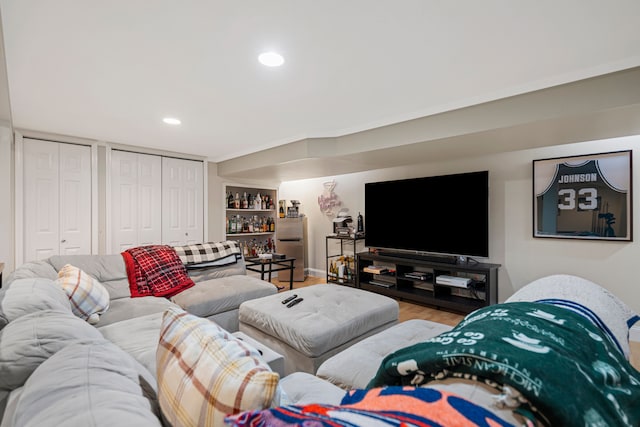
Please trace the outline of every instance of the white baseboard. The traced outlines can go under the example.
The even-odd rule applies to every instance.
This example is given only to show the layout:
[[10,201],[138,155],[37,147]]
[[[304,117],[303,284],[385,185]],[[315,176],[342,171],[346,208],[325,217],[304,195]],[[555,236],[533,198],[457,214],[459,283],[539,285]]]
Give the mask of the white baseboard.
[[321,278],[326,278],[326,270],[324,270],[308,268],[307,271],[307,275],[310,276]]
[[632,341],[640,342],[640,323],[636,323],[630,330],[630,334],[629,338],[631,342]]

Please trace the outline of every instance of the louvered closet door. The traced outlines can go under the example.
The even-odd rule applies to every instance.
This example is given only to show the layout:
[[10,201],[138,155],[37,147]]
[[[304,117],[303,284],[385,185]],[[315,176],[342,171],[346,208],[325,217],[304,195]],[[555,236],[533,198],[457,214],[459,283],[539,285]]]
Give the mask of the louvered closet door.
[[23,145],[24,159],[23,169],[24,173],[24,260],[28,261],[44,259],[52,255],[63,254],[91,254],[91,148],[86,146],[29,139],[24,139]]
[[112,253],[119,253],[131,247],[161,243],[161,158],[156,156],[113,150],[111,157],[111,198],[112,238],[111,249]]
[[163,157],[162,183],[163,191],[162,204],[162,243],[174,246],[203,242],[203,211],[203,162]]

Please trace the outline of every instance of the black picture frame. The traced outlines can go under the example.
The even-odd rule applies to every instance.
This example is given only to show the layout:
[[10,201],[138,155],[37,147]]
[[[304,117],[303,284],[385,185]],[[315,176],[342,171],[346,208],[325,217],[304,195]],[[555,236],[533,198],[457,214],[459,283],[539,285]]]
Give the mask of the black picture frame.
[[533,237],[540,238],[622,241],[631,242],[633,238],[632,227],[632,150],[610,152],[533,160]]

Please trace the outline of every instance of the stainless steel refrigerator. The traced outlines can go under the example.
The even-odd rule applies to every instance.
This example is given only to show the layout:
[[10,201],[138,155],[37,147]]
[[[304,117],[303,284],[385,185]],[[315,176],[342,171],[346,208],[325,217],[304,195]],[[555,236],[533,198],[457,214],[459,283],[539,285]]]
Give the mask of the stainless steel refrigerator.
[[[278,218],[277,222],[276,235],[276,252],[284,255],[289,258],[295,258],[293,276],[293,281],[304,281],[306,277],[307,259],[306,240],[307,242],[307,220],[306,216]],[[277,273],[279,281],[289,281],[291,272],[287,271],[281,271]]]

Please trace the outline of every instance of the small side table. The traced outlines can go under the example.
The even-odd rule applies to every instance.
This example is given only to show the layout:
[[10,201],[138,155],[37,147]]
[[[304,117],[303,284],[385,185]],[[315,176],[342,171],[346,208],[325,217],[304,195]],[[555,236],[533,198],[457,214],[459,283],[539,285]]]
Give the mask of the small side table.
[[235,332],[231,335],[242,341],[246,342],[258,350],[265,362],[269,365],[272,370],[280,375],[280,379],[284,377],[284,356],[278,353],[261,343],[248,336],[242,332]]
[[246,268],[251,271],[261,273],[261,280],[265,280],[265,274],[268,274],[268,281],[271,282],[272,276],[272,272],[283,271],[287,270],[291,271],[289,283],[291,289],[293,289],[293,274],[295,258],[286,258],[272,259],[266,258],[253,257],[249,258],[245,258]]

